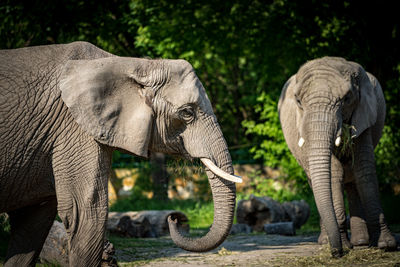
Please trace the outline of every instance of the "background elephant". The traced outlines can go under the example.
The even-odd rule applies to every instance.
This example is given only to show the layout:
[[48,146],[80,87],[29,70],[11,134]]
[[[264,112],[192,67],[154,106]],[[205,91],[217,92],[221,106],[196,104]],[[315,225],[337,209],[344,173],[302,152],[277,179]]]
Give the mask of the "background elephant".
[[[387,248],[394,248],[396,243],[385,222],[384,216],[379,199],[374,157],[374,148],[381,136],[385,115],[385,102],[381,87],[374,76],[366,72],[359,64],[347,61],[341,58],[326,57],[307,62],[286,83],[283,88],[278,106],[280,119],[285,138],[291,151],[308,176],[323,225],[327,233],[333,256],[342,256],[342,242],[348,243],[345,231],[345,215],[343,199],[343,183],[347,183],[354,192],[351,193],[364,209],[371,245]],[[355,220],[351,227],[362,228],[362,223],[358,226]],[[344,145],[344,141],[348,142],[352,140],[353,145]],[[349,138],[344,137],[349,134]]]
[[2,157],[0,163],[0,212],[6,212],[10,215],[11,235],[5,266],[17,266],[34,265],[57,212],[65,225],[69,239],[69,261],[71,266],[99,266],[108,211],[107,181],[109,176],[112,151],[118,149],[143,157],[148,157],[150,152],[158,151],[190,159],[199,158],[208,166],[207,172],[213,195],[215,212],[214,223],[206,236],[196,239],[185,238],[178,233],[174,219],[169,220],[171,235],[177,245],[190,251],[205,251],[215,248],[224,241],[231,227],[235,205],[235,184],[214,174],[236,181],[241,180],[231,175],[233,171],[230,154],[205,91],[190,64],[183,60],[154,60],[117,57],[85,42],[76,42],[71,44],[33,47],[11,50],[1,50],[0,55],[0,113],[0,153]]

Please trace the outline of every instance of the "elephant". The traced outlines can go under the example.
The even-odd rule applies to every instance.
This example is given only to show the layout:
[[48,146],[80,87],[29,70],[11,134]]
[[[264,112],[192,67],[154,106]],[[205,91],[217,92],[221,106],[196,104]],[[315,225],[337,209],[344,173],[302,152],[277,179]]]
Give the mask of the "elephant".
[[184,60],[148,59],[115,56],[87,42],[74,42],[67,44],[46,45],[0,51],[0,110],[1,114],[0,127],[0,198],[0,212],[8,212],[11,228],[11,235],[4,266],[34,266],[57,212],[65,226],[68,236],[69,260],[70,266],[98,266],[101,261],[108,209],[107,181],[110,175],[112,152],[116,149],[140,157],[148,158],[151,153],[160,152],[190,160],[199,159],[205,164],[214,202],[214,222],[206,235],[198,238],[190,238],[180,235],[177,219],[168,218],[171,236],[177,246],[190,251],[201,252],[213,249],[220,245],[228,235],[233,221],[236,193],[235,182],[241,182],[241,178],[233,174],[232,160],[225,140],[205,90],[190,63]]
[[[352,216],[351,229],[355,239],[357,235],[369,237],[370,245],[393,250],[396,246],[396,242],[385,221],[384,213],[380,204],[374,154],[374,149],[381,137],[385,116],[385,101],[381,86],[376,78],[371,74],[367,72],[357,63],[349,61],[339,57],[323,57],[306,62],[285,84],[282,90],[278,105],[278,111],[284,137],[290,150],[307,175],[321,219],[322,228],[326,231],[331,249],[332,256],[339,257],[343,254],[343,245],[348,245],[343,194],[344,185],[349,195],[350,216]],[[365,228],[364,217],[368,228],[368,233],[362,233]]]

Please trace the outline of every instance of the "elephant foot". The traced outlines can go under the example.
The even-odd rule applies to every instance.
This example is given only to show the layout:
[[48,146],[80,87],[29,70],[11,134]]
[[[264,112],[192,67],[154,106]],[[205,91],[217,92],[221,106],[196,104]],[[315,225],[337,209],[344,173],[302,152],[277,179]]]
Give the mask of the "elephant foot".
[[350,241],[353,246],[368,246],[369,244],[369,237],[367,225],[364,219],[363,219],[359,217],[353,216],[350,221],[351,231],[351,236]]
[[351,234],[350,243],[354,246],[368,246],[369,244],[369,237],[367,232],[363,233],[364,232],[356,232]]
[[389,232],[382,232],[379,238],[378,243],[378,248],[390,251],[396,250],[397,248],[397,244],[396,240],[393,235]]
[[325,232],[321,232],[318,239],[318,243],[319,245],[323,245],[328,244],[328,237],[326,233]]
[[353,247],[352,243],[349,240],[346,233],[342,233],[341,236],[342,244],[343,248],[352,249]]
[[351,241],[350,241],[353,246],[368,246],[369,244],[368,239],[364,238],[351,238]]

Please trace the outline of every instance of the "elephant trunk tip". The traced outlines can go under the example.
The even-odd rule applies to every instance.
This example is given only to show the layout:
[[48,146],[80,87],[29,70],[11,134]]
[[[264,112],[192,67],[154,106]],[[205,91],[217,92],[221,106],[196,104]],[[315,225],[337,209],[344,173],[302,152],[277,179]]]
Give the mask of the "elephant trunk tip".
[[170,214],[167,219],[168,220],[168,224],[171,225],[172,224],[177,225],[178,221],[178,219],[177,218],[173,219],[172,220],[172,216]]
[[204,237],[196,240],[186,237],[182,236],[178,228],[178,218],[173,219],[171,215],[167,218],[170,234],[172,239],[177,246],[185,250],[193,252],[205,252],[213,249],[217,247],[221,244],[223,240],[221,240],[221,242],[211,242],[209,245],[208,243],[204,238]]
[[341,248],[331,248],[331,254],[333,258],[341,258],[343,255],[343,249]]

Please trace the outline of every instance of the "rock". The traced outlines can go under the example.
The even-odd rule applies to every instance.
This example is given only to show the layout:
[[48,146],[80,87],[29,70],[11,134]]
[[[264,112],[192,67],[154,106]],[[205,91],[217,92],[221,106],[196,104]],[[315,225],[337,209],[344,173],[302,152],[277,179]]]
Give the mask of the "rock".
[[167,235],[169,234],[169,229],[167,219],[170,215],[178,219],[180,223],[179,227],[181,232],[184,233],[189,231],[188,218],[182,212],[171,210],[151,210],[149,211],[114,212],[110,212],[108,217],[107,228],[108,231],[124,236],[135,237],[157,237]]
[[[54,221],[53,225],[49,233],[39,256],[40,260],[45,263],[49,263],[64,266],[69,266],[68,251],[68,240],[66,231],[62,222]],[[108,266],[117,267],[117,262],[114,256],[115,250],[112,244],[106,239],[104,245],[104,250],[102,255],[102,259],[101,266]]]
[[149,221],[146,217],[142,217],[138,219],[134,220],[133,220],[128,216],[124,216],[120,218],[116,228],[113,232],[122,235],[129,237],[135,237],[139,238],[148,237],[158,237],[156,231],[151,225]]
[[294,223],[292,222],[280,222],[276,223],[264,224],[264,231],[268,234],[274,234],[291,236],[295,235],[295,230]]
[[252,228],[249,225],[245,224],[237,223],[239,224],[234,224],[231,229],[230,234],[233,235],[237,234],[242,233],[248,234],[252,232]]
[[285,211],[288,220],[293,222],[295,227],[295,228],[299,229],[303,224],[305,224],[309,217],[310,213],[310,208],[306,201],[302,200],[298,201],[299,200],[294,200],[296,201],[286,202],[282,203],[282,206]]
[[304,200],[287,202],[281,204],[269,197],[258,197],[251,195],[249,199],[239,201],[236,213],[238,224],[246,224],[256,231],[264,231],[264,226],[265,224],[290,221],[294,223],[294,227],[298,228],[306,222],[310,214],[310,209],[308,204]]
[[271,198],[267,197],[256,197],[251,195],[249,200],[243,200],[239,201],[236,215],[238,223],[243,223],[247,224],[252,227],[256,231],[263,231],[264,227],[264,224],[283,221],[285,218],[285,211],[279,203]]
[[65,228],[62,222],[54,221],[53,225],[48,235],[41,252],[39,256],[42,261],[50,263],[57,263],[62,266],[68,266],[68,240]]

